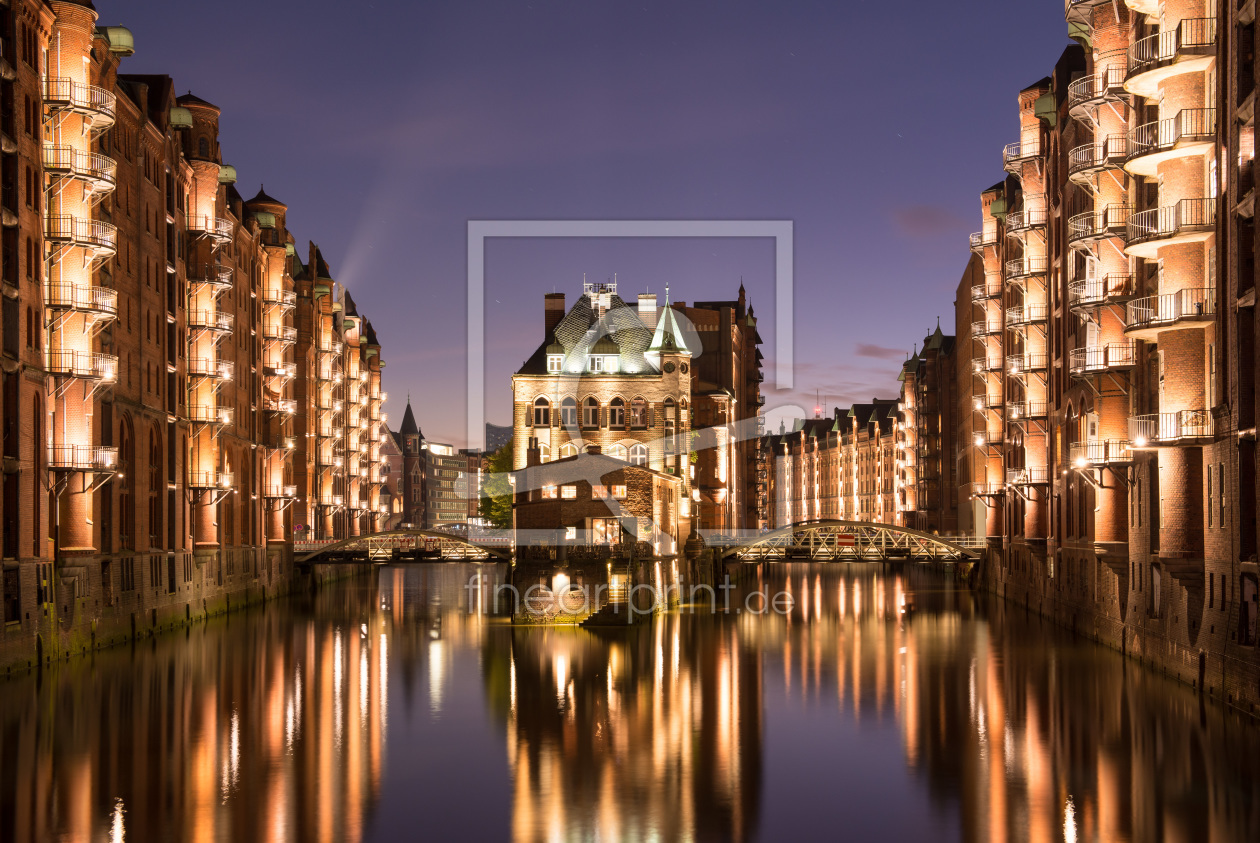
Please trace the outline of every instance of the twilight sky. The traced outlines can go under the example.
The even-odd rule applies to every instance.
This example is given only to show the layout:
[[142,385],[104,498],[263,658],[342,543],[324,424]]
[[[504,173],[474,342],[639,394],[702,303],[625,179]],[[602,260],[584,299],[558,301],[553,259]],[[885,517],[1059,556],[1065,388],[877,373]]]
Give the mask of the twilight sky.
[[289,225],[301,247],[315,240],[382,339],[391,424],[400,422],[407,393],[427,437],[464,445],[466,224],[469,219],[791,219],[795,227],[795,391],[774,393],[774,252],[771,240],[495,240],[487,248],[487,420],[510,422],[510,375],[541,341],[543,292],[580,294],[582,281],[616,278],[627,301],[646,288],[685,301],[735,297],[741,276],[758,315],[767,363],[767,410],[789,403],[812,408],[816,389],[833,405],[895,396],[897,366],[940,318],[949,331],[954,290],[968,257],[966,235],[979,227],[979,191],[1001,179],[1000,148],[1017,137],[1017,91],[1048,73],[1067,42],[1061,0],[936,2],[695,0],[520,2],[505,0],[217,0],[211,6],[167,0],[96,0],[101,24],[129,26],[138,46],[123,72],[170,74],[179,93],[189,90],[221,107],[224,160],[238,168],[240,193],[249,198],[260,185],[289,205]]

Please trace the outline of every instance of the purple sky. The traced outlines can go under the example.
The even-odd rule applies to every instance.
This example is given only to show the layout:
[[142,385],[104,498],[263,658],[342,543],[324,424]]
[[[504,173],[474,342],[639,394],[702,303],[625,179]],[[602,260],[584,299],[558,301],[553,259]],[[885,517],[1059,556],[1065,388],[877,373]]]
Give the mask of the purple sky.
[[[464,444],[466,223],[470,219],[791,219],[795,226],[795,394],[767,392],[768,408],[789,402],[812,408],[816,388],[834,405],[896,395],[897,365],[940,317],[949,330],[955,286],[968,258],[966,234],[979,227],[978,193],[1001,178],[1000,148],[1017,137],[1017,91],[1049,72],[1067,42],[1060,0],[909,2],[694,2],[513,2],[218,0],[210,6],[165,0],[97,0],[102,25],[123,24],[135,33],[137,53],[123,62],[123,72],[171,74],[175,84],[221,106],[224,159],[238,168],[240,193],[251,197],[260,184],[290,206],[289,226],[302,243],[314,239],[382,338],[391,423],[398,424],[408,391],[427,437]],[[760,319],[770,388],[774,340],[772,241],[501,241],[487,248],[487,419],[509,422],[510,375],[541,341],[543,292],[580,293],[582,279],[618,278],[624,298],[669,283],[675,300],[734,298],[741,275]]]

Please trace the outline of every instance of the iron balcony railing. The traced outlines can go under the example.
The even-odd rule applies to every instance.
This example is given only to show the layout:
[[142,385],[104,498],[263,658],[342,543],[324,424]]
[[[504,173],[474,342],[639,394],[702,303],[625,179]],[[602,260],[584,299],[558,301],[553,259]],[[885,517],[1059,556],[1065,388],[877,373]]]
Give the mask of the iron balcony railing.
[[1216,135],[1216,109],[1212,108],[1183,109],[1174,117],[1142,125],[1129,131],[1128,159],[1132,160],[1146,155],[1175,149],[1181,142],[1214,142]]
[[1028,277],[1044,275],[1048,272],[1048,259],[1044,257],[1032,256],[1008,260],[1005,265],[1005,274],[1008,281],[1015,281],[1024,279]]
[[977,321],[972,323],[972,335],[978,337],[985,337],[1000,334],[1002,329],[1001,323],[997,321]]
[[1202,321],[1214,318],[1216,311],[1216,291],[1211,288],[1195,288],[1182,290],[1172,293],[1137,299],[1127,303],[1126,326],[1128,330],[1169,325],[1185,321]]
[[114,254],[117,249],[117,228],[110,223],[98,220],[84,219],[68,215],[51,215],[46,218],[45,233],[49,242],[87,248],[99,253]]
[[335,383],[339,383],[343,380],[341,372],[330,367],[326,366],[322,366],[318,369],[317,379],[323,381]]
[[226,380],[231,380],[234,373],[234,363],[230,361],[219,360],[207,358],[188,358],[188,372],[189,376]]
[[986,409],[997,409],[1001,407],[1003,402],[1000,392],[992,392],[986,391],[985,394],[976,396],[974,400],[974,407],[976,411],[982,411]]
[[1010,420],[1015,421],[1046,418],[1048,413],[1048,403],[1044,401],[1025,401],[1021,402],[1011,402],[1006,405],[1007,416]]
[[102,287],[82,287],[67,283],[48,283],[45,287],[45,305],[50,308],[116,316],[118,295],[116,290]]
[[231,488],[234,482],[234,473],[217,470],[189,470],[188,475],[188,488],[201,490],[208,489],[226,489]]
[[231,425],[233,418],[233,408],[214,405],[188,405],[186,409],[186,414],[190,422],[200,424],[223,425]]
[[979,481],[969,484],[972,497],[993,497],[1005,495],[1005,489],[1004,484],[996,482]]
[[1099,63],[1110,61],[1093,75],[1085,76],[1071,83],[1068,87],[1068,110],[1074,110],[1112,99],[1120,99],[1125,94],[1123,86],[1126,74],[1126,67],[1120,55],[1107,54],[1099,58]]
[[94,191],[114,188],[116,183],[117,171],[117,161],[100,153],[79,150],[69,146],[57,146],[46,144],[43,148],[42,160],[46,171],[70,176],[89,183]]
[[116,355],[74,350],[47,350],[46,355],[46,370],[56,375],[111,383],[117,380],[118,372],[118,359]]
[[264,488],[264,497],[272,499],[287,499],[296,497],[297,493],[297,489],[296,485],[280,485],[276,486],[268,486]]
[[996,428],[975,432],[973,439],[973,444],[978,447],[991,446],[997,446],[1003,444],[1005,438],[1001,429]]
[[321,494],[319,497],[319,505],[327,507],[344,507],[344,496],[335,494]]
[[969,236],[970,248],[974,251],[980,251],[987,247],[994,246],[997,244],[996,233],[982,231],[973,233]]
[[188,227],[190,231],[200,233],[214,240],[225,243],[232,239],[234,231],[234,225],[230,219],[207,215],[200,216],[189,216],[188,221]]
[[63,77],[49,77],[44,79],[43,90],[44,104],[55,110],[69,110],[85,114],[97,125],[113,124],[116,112],[116,96],[111,92],[103,88],[82,83]]
[[1211,438],[1214,428],[1211,413],[1206,410],[1183,410],[1180,411],[1134,416],[1129,419],[1129,435],[1134,447],[1146,447],[1151,445],[1172,444],[1189,439]]
[[1212,230],[1215,228],[1217,199],[1212,198],[1182,199],[1173,205],[1156,208],[1132,214],[1127,221],[1127,246],[1158,240],[1168,239],[1182,235]]
[[1008,356],[1006,363],[1007,372],[1012,375],[1021,375],[1033,372],[1047,371],[1048,367],[1048,355],[1043,352],[1025,352],[1025,353]]
[[268,398],[265,403],[265,409],[270,412],[288,414],[292,414],[296,412],[296,402],[294,399],[274,398]]
[[1001,357],[995,356],[978,356],[973,359],[973,368],[976,373],[993,372],[1001,371],[1003,365]]
[[977,302],[1001,297],[1002,293],[1002,285],[999,283],[986,283],[974,285],[972,289],[972,300]]
[[81,471],[112,472],[118,468],[118,448],[104,446],[55,444],[48,447],[48,467],[53,470],[66,471]]
[[264,326],[264,339],[271,342],[290,344],[296,342],[297,336],[296,327],[276,326]]
[[189,276],[189,282],[193,285],[206,285],[220,290],[232,287],[233,272],[231,267],[207,264],[193,269]]
[[1025,304],[1009,308],[1006,315],[1006,320],[1008,327],[1021,327],[1047,321],[1048,317],[1048,310],[1047,305],[1040,303],[1027,303]]
[[290,379],[296,377],[297,371],[296,363],[290,362],[280,362],[282,363],[273,364],[265,367],[265,374],[270,377],[276,377]]
[[1118,439],[1096,439],[1072,444],[1069,451],[1070,459],[1073,466],[1082,468],[1093,465],[1101,465],[1132,462],[1133,458],[1131,444],[1128,440]]
[[1151,35],[1134,42],[1129,49],[1128,78],[1132,79],[1139,75],[1174,63],[1190,56],[1208,55],[1215,51],[1216,41],[1216,18],[1193,18],[1182,20],[1175,28]]
[[344,351],[344,344],[340,341],[327,341],[319,344],[318,350],[323,353],[339,355]]
[[1125,135],[1115,134],[1095,142],[1075,147],[1069,153],[1068,177],[1091,175],[1106,168],[1122,166],[1128,155],[1128,140]]
[[1050,482],[1049,468],[1045,466],[1028,466],[1026,467],[1008,469],[1006,473],[1007,484],[1013,486],[1043,485]]
[[1133,368],[1136,364],[1136,343],[1131,340],[1095,346],[1088,346],[1071,350],[1069,357],[1069,369],[1071,374],[1081,376],[1099,372]]
[[1015,169],[1024,162],[1041,156],[1041,146],[1039,138],[1030,138],[1025,140],[1014,142],[1005,146],[1003,150],[1003,166],[1008,170]]
[[1005,226],[1008,234],[1018,234],[1035,228],[1044,227],[1047,222],[1047,207],[1044,195],[1039,194],[1024,197],[1020,208],[1012,211],[1007,214]]
[[296,295],[295,291],[281,290],[264,293],[264,303],[268,306],[272,306],[284,308],[291,308],[295,306],[296,302]]
[[1069,283],[1069,307],[1078,308],[1094,307],[1110,300],[1126,298],[1131,295],[1134,288],[1134,279],[1133,275],[1109,274],[1100,278],[1077,279]]
[[1068,222],[1068,241],[1072,242],[1124,235],[1126,225],[1132,212],[1131,206],[1109,205],[1101,210],[1084,212],[1071,217]]
[[215,310],[190,310],[188,314],[188,323],[191,328],[229,334],[232,330],[234,319],[230,312]]

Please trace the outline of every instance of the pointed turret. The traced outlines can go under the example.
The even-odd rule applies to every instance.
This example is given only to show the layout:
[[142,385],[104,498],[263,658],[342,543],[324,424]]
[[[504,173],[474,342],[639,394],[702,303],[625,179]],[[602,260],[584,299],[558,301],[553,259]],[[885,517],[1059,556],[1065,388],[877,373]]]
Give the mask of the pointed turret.
[[675,354],[688,356],[692,355],[686,344],[676,320],[674,312],[670,306],[668,285],[666,285],[665,303],[659,316],[651,344],[644,356],[651,362],[658,365],[662,354]]
[[419,432],[418,426],[415,419],[409,398],[408,400],[401,425],[399,430],[399,434],[404,437],[409,435],[418,436]]

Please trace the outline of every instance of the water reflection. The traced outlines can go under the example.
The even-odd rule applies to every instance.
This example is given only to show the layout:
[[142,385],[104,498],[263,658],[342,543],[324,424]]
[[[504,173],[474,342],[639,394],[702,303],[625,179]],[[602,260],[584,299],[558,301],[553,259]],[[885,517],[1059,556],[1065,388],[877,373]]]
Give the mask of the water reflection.
[[[918,569],[884,573],[873,567],[783,565],[750,574],[730,595],[730,613],[666,613],[650,625],[611,631],[512,625],[495,590],[510,578],[503,565],[421,565],[381,569],[377,579],[217,622],[4,684],[0,700],[0,840],[394,840],[419,835],[517,839],[777,839],[791,836],[939,840],[1260,840],[1259,729],[1118,657],[997,604],[982,604]],[[750,614],[748,594],[791,594],[791,612]]]

